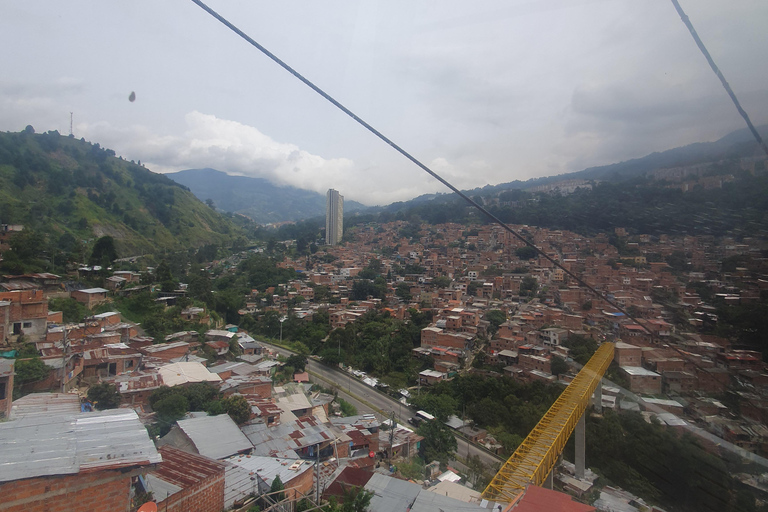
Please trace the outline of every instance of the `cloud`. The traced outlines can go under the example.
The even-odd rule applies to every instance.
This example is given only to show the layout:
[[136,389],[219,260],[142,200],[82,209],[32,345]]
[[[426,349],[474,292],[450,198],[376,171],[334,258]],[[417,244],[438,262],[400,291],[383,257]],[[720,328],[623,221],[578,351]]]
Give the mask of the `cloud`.
[[[727,95],[719,86],[699,87],[688,85],[675,86],[656,84],[649,88],[648,84],[632,85],[611,83],[583,85],[575,89],[566,115],[567,120],[563,127],[563,136],[557,145],[555,152],[566,159],[569,170],[574,171],[588,166],[608,164],[696,142],[716,140],[729,131],[743,128],[744,124]],[[753,120],[759,125],[766,117],[765,103],[768,98],[768,90],[746,92],[740,95],[743,104],[755,107],[750,110]]]
[[287,185],[322,192],[332,187],[339,188],[339,183],[350,178],[355,169],[353,160],[345,158],[327,158],[309,153],[294,144],[278,142],[256,128],[235,121],[217,118],[216,116],[194,111],[185,115],[185,131],[179,135],[158,135],[145,126],[135,126],[125,129],[113,127],[107,123],[79,124],[77,129],[92,139],[101,141],[129,158],[142,160],[149,168],[157,172],[170,172],[192,168],[210,167],[235,175],[264,178],[278,185]]

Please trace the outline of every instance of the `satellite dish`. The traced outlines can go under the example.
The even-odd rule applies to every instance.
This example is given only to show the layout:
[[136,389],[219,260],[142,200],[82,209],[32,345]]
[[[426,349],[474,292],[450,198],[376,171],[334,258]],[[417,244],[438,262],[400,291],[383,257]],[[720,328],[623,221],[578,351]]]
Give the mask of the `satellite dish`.
[[156,503],[152,502],[147,502],[139,508],[137,512],[156,512],[158,511]]

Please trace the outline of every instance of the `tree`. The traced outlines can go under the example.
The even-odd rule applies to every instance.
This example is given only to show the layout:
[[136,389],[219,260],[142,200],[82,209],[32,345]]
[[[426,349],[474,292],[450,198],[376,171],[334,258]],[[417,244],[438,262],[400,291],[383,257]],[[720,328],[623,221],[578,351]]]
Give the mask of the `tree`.
[[281,480],[279,475],[276,475],[272,483],[270,488],[270,492],[274,493],[278,492],[279,494],[274,495],[273,498],[276,501],[281,501],[285,499],[285,495],[284,492],[279,492],[285,489],[284,485]]
[[506,321],[507,318],[505,313],[503,311],[496,309],[486,312],[485,319],[490,322],[491,329],[491,333],[494,334],[498,331],[499,326]]
[[251,415],[251,408],[246,399],[241,395],[234,395],[224,399],[225,409],[235,423],[240,424],[244,423],[250,419]]
[[188,410],[188,400],[183,395],[174,393],[158,401],[152,406],[157,415],[159,421],[169,428],[171,424],[182,418]]
[[524,260],[529,260],[537,256],[538,253],[536,249],[530,246],[526,245],[515,250],[515,254],[517,255],[519,259]]
[[429,420],[421,423],[417,430],[418,434],[425,438],[421,445],[426,460],[430,461],[437,460],[445,463],[452,457],[457,448],[457,443],[455,438],[447,426],[437,420]]
[[369,506],[373,495],[373,493],[361,487],[353,487],[348,490],[344,489],[343,503],[339,512],[367,512]]
[[162,291],[172,291],[176,289],[178,285],[178,281],[175,280],[172,274],[169,265],[164,259],[154,271],[154,280],[161,284]]
[[87,395],[90,402],[99,410],[111,409],[119,407],[121,396],[115,385],[107,383],[101,383],[90,387],[88,390]]
[[412,298],[410,291],[410,286],[406,283],[402,282],[397,285],[395,292],[396,295],[406,302],[410,301]]
[[47,377],[50,371],[49,367],[38,357],[29,359],[21,360],[16,360],[14,367],[15,372],[14,385],[20,386],[24,384],[42,380]]
[[94,245],[89,261],[89,265],[99,265],[106,261],[111,265],[118,257],[117,251],[116,251],[114,239],[110,236],[104,236],[99,238]]
[[559,376],[567,372],[569,368],[567,363],[561,356],[553,355],[551,361],[551,373],[556,376]]
[[538,281],[532,276],[528,275],[523,278],[520,287],[520,295],[535,297],[538,287]]
[[413,407],[427,412],[433,415],[441,422],[447,421],[450,416],[456,413],[457,407],[457,401],[452,397],[446,394],[434,394],[430,393],[417,396],[411,398],[410,403]]
[[445,276],[439,276],[435,278],[434,278],[432,282],[436,287],[441,288],[446,288],[450,286],[452,281],[451,280],[451,279]]
[[286,361],[286,365],[291,366],[295,369],[296,372],[304,372],[307,362],[307,357],[299,354],[295,354],[288,357]]

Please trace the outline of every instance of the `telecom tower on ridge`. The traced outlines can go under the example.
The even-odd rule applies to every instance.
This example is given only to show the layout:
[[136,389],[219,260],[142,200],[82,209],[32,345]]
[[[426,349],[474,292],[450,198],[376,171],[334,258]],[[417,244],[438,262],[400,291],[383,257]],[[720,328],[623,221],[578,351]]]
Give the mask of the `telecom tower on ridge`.
[[335,245],[341,242],[343,233],[343,197],[336,189],[329,189],[326,196],[326,245]]

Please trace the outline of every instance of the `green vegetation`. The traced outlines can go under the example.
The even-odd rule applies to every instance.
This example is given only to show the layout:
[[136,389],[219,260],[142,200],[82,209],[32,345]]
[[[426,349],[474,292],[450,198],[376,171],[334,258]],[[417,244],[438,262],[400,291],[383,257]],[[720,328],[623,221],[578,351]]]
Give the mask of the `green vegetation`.
[[589,417],[586,430],[587,462],[589,466],[597,467],[606,478],[624,488],[653,502],[687,511],[730,511],[731,493],[735,483],[730,471],[723,460],[705,451],[691,434],[681,434],[665,426],[647,423],[639,413],[616,414],[609,410],[601,418]]
[[50,372],[50,368],[44,363],[40,357],[36,356],[28,359],[16,359],[14,366],[15,375],[14,380],[14,397],[17,398],[21,395],[21,388],[26,384],[40,381],[46,378]]
[[573,360],[582,365],[586,364],[598,348],[597,342],[594,339],[572,334],[568,338],[561,343],[570,350],[569,355]]
[[[224,244],[232,240],[239,230],[232,221],[217,213],[195,198],[188,190],[162,175],[153,173],[141,166],[115,157],[114,151],[53,132],[38,134],[24,131],[20,133],[0,133],[0,223],[24,225],[24,232],[13,238],[20,238],[4,256],[2,271],[15,273],[58,269],[71,261],[101,263],[105,261],[141,253],[201,246],[210,243]],[[32,256],[26,251],[31,246],[36,247]],[[102,240],[99,247],[90,245],[98,239]]]
[[99,410],[118,408],[121,400],[121,396],[115,385],[107,383],[100,383],[89,387],[87,395],[89,401]]
[[49,311],[61,311],[63,314],[63,319],[65,323],[77,323],[82,322],[84,318],[90,315],[90,311],[86,306],[72,298],[54,298],[49,299],[48,306]]
[[358,412],[355,406],[345,400],[341,398],[337,398],[338,403],[343,417],[355,416]]
[[223,397],[216,388],[207,383],[195,383],[188,386],[167,387],[163,386],[153,392],[149,398],[149,403],[156,415],[156,422],[150,429],[151,434],[161,436],[165,435],[176,421],[184,417],[187,412],[194,411],[204,411],[211,415],[228,414],[236,423],[241,424],[250,419],[250,407],[244,397],[239,395],[234,395],[230,397]]
[[[722,164],[719,174],[735,174],[736,180],[724,183],[721,189],[706,189],[697,186],[685,194],[677,187],[668,187],[666,181],[655,182],[639,177],[617,181],[603,181],[565,196],[512,189],[504,192],[492,187],[486,191],[479,191],[486,197],[498,197],[498,204],[489,203],[488,210],[506,223],[535,225],[543,228],[564,229],[584,234],[603,232],[610,233],[617,227],[627,227],[631,232],[655,235],[666,233],[751,236],[765,231],[763,214],[768,208],[768,175],[752,175],[741,170],[738,159],[734,158]],[[429,224],[452,222],[467,224],[478,218],[475,209],[449,194],[425,203],[393,203],[377,215],[360,215],[350,220],[349,225],[374,221],[383,222],[416,218]],[[526,250],[519,256],[522,260],[534,255]]]
[[441,382],[429,389],[426,393],[411,399],[417,406],[434,415],[443,417],[460,411],[477,426],[489,430],[503,446],[506,454],[511,454],[523,439],[538,422],[562,391],[562,387],[556,384],[546,385],[537,381],[530,383],[521,383],[508,377],[489,378],[479,375],[458,375],[451,381]]
[[451,429],[438,419],[422,422],[417,429],[417,433],[425,438],[421,444],[421,450],[424,455],[425,460],[433,461],[436,460],[446,464],[453,456],[457,448],[457,442]]

